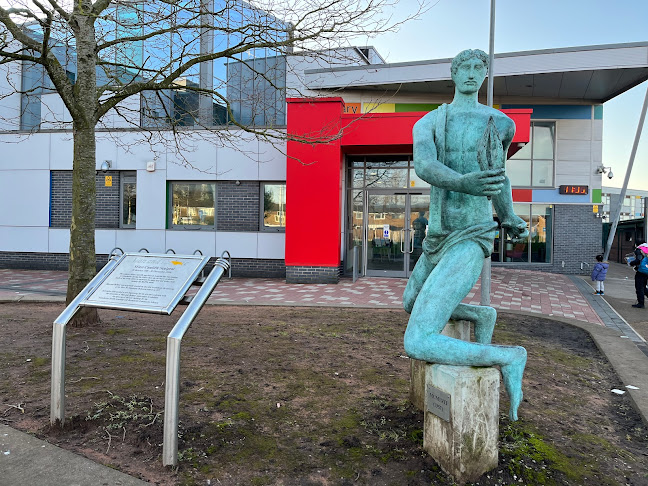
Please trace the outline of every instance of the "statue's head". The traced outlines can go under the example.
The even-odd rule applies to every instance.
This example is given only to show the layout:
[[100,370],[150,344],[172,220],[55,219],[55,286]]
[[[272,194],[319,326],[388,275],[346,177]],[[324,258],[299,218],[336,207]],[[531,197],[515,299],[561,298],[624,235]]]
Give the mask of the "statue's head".
[[487,74],[489,65],[489,59],[486,53],[478,49],[469,49],[461,52],[453,58],[451,65],[451,77],[457,88],[461,93],[468,92],[466,93],[477,91],[481,86]]

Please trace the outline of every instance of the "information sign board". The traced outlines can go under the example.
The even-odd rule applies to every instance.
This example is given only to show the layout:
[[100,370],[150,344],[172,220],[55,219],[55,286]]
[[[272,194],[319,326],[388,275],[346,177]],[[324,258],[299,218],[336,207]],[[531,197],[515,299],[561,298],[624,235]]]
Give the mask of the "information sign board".
[[130,310],[166,314],[170,314],[182,298],[210,258],[201,256],[182,256],[167,254],[125,253],[119,260],[114,268],[79,305],[84,306]]

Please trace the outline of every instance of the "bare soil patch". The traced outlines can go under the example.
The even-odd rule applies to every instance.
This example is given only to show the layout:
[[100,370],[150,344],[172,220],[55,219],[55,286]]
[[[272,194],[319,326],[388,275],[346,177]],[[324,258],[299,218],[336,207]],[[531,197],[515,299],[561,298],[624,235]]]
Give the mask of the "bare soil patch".
[[[181,370],[179,468],[169,470],[161,466],[166,336],[179,317],[179,311],[168,317],[115,311],[100,311],[102,323],[95,327],[67,331],[66,420],[63,429],[49,426],[51,324],[63,305],[1,304],[0,311],[0,419],[6,424],[156,484],[289,485],[449,485],[453,483],[422,450],[422,414],[408,404],[409,360],[403,356],[402,338],[408,316],[402,311],[317,308],[209,306],[203,309],[182,342]],[[648,432],[626,397],[609,392],[622,384],[585,331],[542,318],[501,314],[493,342],[526,346],[529,356],[520,422],[510,423],[507,418],[508,402],[504,395],[501,401],[501,442],[499,467],[480,479],[477,484],[545,484],[648,485]]]

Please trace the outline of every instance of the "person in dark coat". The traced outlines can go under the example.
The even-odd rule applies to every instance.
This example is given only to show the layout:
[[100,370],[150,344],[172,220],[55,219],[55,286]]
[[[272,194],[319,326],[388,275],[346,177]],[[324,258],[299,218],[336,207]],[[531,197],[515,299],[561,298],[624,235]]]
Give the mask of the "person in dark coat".
[[609,263],[603,261],[603,255],[599,254],[596,257],[597,262],[593,268],[591,275],[591,279],[595,284],[595,294],[600,295],[604,295],[604,283],[609,266]]
[[646,286],[648,282],[648,275],[637,271],[637,267],[641,262],[645,255],[639,247],[643,242],[637,240],[634,252],[635,258],[630,264],[635,270],[635,288],[637,299],[637,303],[631,306],[635,308],[644,308],[645,295],[646,291]]

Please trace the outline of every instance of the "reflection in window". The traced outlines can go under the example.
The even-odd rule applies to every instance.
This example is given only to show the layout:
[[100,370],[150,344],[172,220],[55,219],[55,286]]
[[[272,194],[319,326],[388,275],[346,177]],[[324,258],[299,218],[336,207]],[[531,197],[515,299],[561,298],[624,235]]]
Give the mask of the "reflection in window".
[[262,183],[263,197],[263,220],[262,229],[267,230],[285,231],[286,223],[286,185],[277,183]]
[[136,175],[127,175],[121,174],[121,228],[134,228],[136,223]]
[[555,122],[532,122],[530,142],[524,145],[513,143],[509,150],[506,165],[506,171],[513,187],[553,187],[554,159]]
[[[515,213],[527,223],[529,230],[529,237],[522,241],[513,239],[507,230],[500,226],[495,242],[495,249],[492,256],[494,261],[498,261],[514,263],[551,263],[551,257],[553,205],[531,204],[521,204],[517,203],[513,205]],[[494,220],[501,223],[498,217],[494,213]]]
[[182,227],[190,226],[198,228],[205,227],[214,227],[215,215],[215,183],[186,182],[172,182],[170,185],[170,203],[171,227],[184,226]]

